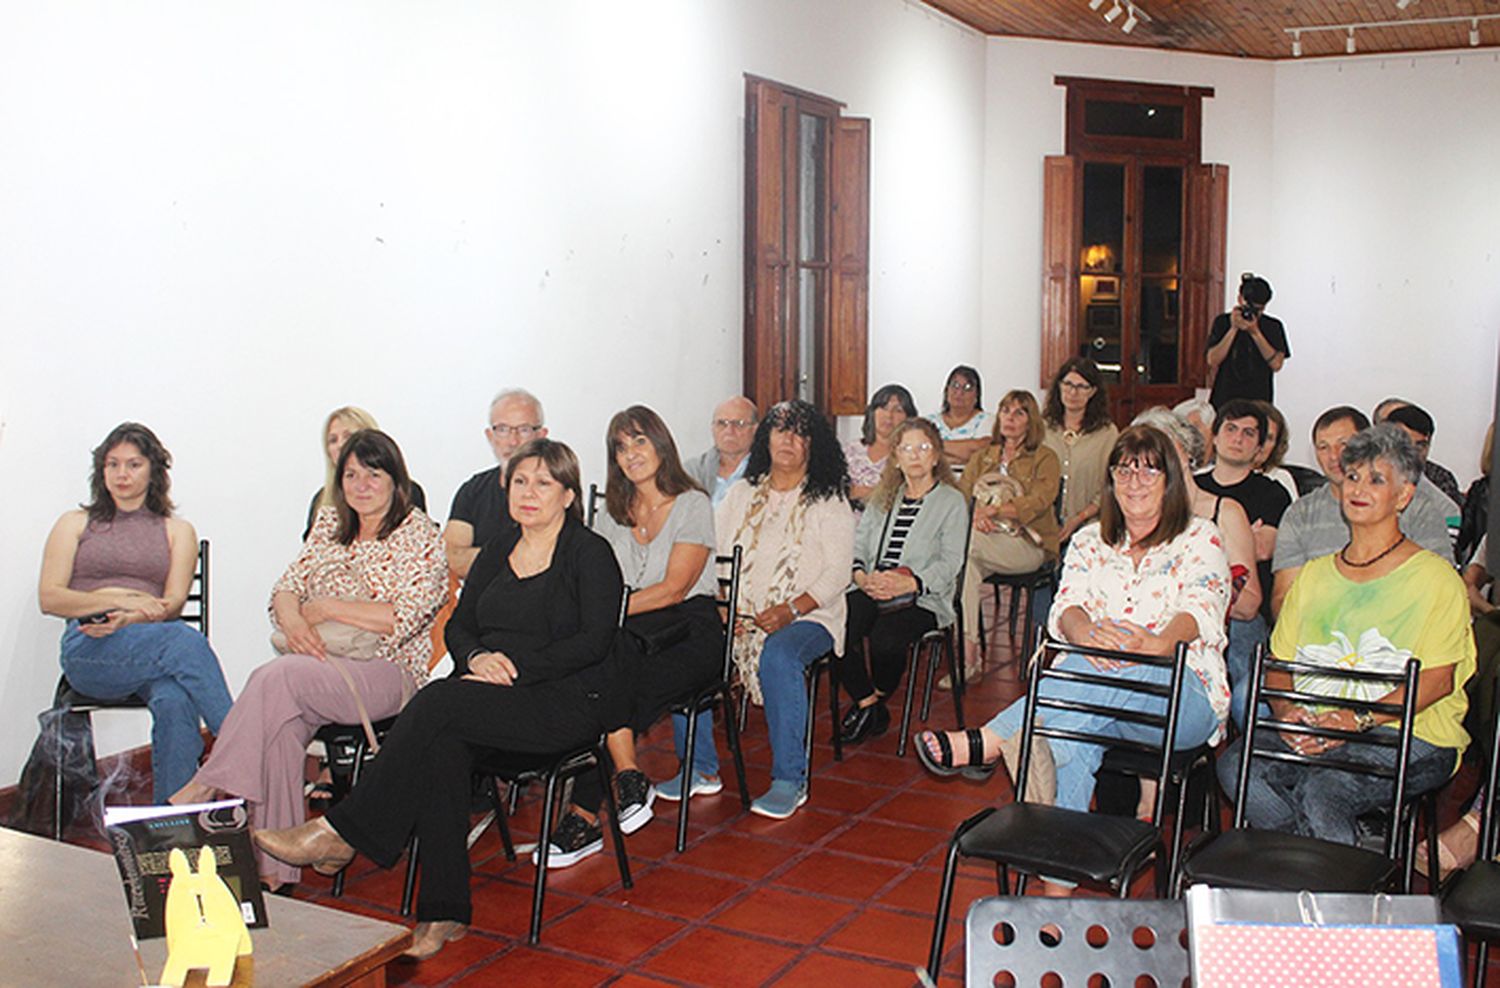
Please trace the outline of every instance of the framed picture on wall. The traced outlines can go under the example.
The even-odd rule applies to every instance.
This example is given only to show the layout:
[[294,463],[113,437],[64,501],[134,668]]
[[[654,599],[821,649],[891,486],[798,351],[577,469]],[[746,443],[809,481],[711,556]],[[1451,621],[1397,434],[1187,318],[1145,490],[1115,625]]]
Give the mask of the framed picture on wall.
[[1116,305],[1091,305],[1087,309],[1087,328],[1090,333],[1109,335],[1117,334],[1120,327],[1120,308]]
[[1118,277],[1112,276],[1100,276],[1095,278],[1093,298],[1101,300],[1115,300],[1119,298],[1120,286]]

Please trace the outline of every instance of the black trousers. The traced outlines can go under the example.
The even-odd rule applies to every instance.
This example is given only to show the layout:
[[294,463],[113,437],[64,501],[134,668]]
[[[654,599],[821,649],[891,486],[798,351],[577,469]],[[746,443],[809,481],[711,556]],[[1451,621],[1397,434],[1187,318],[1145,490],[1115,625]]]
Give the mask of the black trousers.
[[327,819],[344,840],[384,868],[397,863],[411,834],[419,838],[423,866],[416,914],[419,921],[451,920],[467,923],[471,918],[467,836],[475,748],[491,748],[521,754],[549,754],[589,745],[598,739],[604,728],[599,699],[586,693],[574,680],[562,680],[525,687],[507,687],[454,678],[437,681],[420,690],[402,712],[381,749],[351,793],[328,812]]
[[[911,643],[937,626],[936,615],[915,605],[881,614],[875,601],[860,589],[851,589],[846,596],[847,610],[845,648],[839,671],[840,680],[852,700],[859,701],[878,691],[883,695],[891,695],[900,684]],[[865,666],[863,642],[867,637],[869,642],[869,669]]]

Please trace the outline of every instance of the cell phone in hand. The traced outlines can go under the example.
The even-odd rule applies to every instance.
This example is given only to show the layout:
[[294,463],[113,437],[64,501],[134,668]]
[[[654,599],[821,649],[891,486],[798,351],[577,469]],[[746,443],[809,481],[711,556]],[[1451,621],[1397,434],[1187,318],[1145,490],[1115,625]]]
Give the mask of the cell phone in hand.
[[78,619],[80,624],[102,624],[108,622],[115,610],[106,610],[82,617]]

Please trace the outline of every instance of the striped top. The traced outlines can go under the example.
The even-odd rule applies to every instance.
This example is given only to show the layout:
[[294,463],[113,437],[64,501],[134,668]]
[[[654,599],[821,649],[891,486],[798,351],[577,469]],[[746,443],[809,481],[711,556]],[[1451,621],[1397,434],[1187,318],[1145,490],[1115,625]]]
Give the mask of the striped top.
[[884,551],[877,565],[879,569],[890,569],[900,565],[904,545],[908,534],[921,508],[922,500],[903,496],[899,507],[892,521]]

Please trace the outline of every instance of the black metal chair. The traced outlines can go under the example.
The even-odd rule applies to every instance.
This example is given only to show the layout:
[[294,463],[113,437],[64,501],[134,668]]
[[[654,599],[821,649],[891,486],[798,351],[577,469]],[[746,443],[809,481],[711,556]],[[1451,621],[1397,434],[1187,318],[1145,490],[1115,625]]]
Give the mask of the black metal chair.
[[[1247,710],[1255,712],[1244,740],[1237,780],[1232,830],[1202,836],[1190,844],[1184,854],[1176,884],[1202,883],[1220,887],[1291,891],[1370,893],[1402,888],[1402,836],[1409,806],[1406,783],[1419,671],[1419,661],[1410,658],[1401,672],[1384,673],[1346,669],[1277,659],[1258,648],[1252,664],[1252,681]],[[1244,796],[1253,765],[1262,760],[1340,771],[1390,781],[1389,819],[1398,822],[1386,831],[1383,853],[1306,836],[1247,828]],[[1263,698],[1383,714],[1400,718],[1399,730],[1345,731],[1278,719],[1270,708],[1261,716]],[[1267,732],[1337,739],[1347,745],[1365,745],[1395,751],[1394,767],[1365,764],[1341,758],[1337,750],[1317,757],[1305,756],[1282,746],[1266,747]],[[1406,691],[1400,703],[1354,699],[1295,689],[1268,685],[1268,675],[1311,674],[1356,685],[1372,684]]]
[[[939,968],[959,857],[976,857],[995,862],[1000,894],[1009,895],[1008,870],[1020,872],[1018,891],[1024,892],[1025,875],[1040,875],[1107,885],[1124,899],[1132,880],[1155,854],[1159,860],[1162,841],[1157,823],[1025,802],[1034,738],[1043,737],[1138,749],[1155,755],[1158,787],[1152,821],[1162,820],[1173,748],[1166,739],[1176,736],[1188,647],[1180,643],[1171,657],[1152,656],[1045,641],[1028,673],[1019,767],[1014,780],[1015,800],[1006,806],[988,808],[961,823],[950,841],[935,918],[927,970],[934,978]],[[1118,737],[1056,728],[1037,718],[1044,709],[1099,714],[1159,729],[1163,740],[1154,744],[1122,740]],[[1054,699],[1041,695],[1042,683],[1053,680],[1123,689],[1161,700],[1163,713],[1119,709],[1071,699]],[[1151,665],[1170,670],[1168,684],[1129,680],[1100,671],[1055,668],[1048,659],[1066,653]]]
[[966,919],[966,985],[1047,985],[1049,977],[1065,987],[1101,984],[1127,986],[1146,984],[1174,988],[1188,984],[1190,965],[1186,942],[1186,906],[1182,899],[1141,900],[1097,898],[991,897],[974,901]]
[[742,808],[749,811],[750,801],[736,714],[731,693],[731,678],[733,670],[733,617],[738,601],[742,549],[737,544],[729,556],[715,555],[715,566],[728,566],[728,575],[718,577],[725,617],[724,655],[721,676],[716,681],[699,688],[671,706],[670,713],[683,715],[687,721],[684,758],[680,767],[681,798],[679,802],[676,847],[678,853],[685,851],[694,756],[696,751],[698,714],[718,704],[722,711],[726,741],[733,757]]
[[[983,582],[996,588],[995,603],[995,623],[998,628],[1000,617],[999,587],[1010,587],[1008,623],[1011,641],[1016,641],[1016,628],[1019,617],[1022,623],[1023,631],[1020,641],[1026,643],[1033,641],[1035,622],[1032,612],[1035,593],[1055,586],[1058,576],[1058,568],[1056,562],[1048,562],[1034,570],[1017,574],[992,573]],[[978,634],[982,649],[987,648],[982,606],[976,609],[975,619],[978,623]],[[1020,612],[1020,601],[1023,593],[1025,597],[1025,611]]]
[[[364,763],[374,756],[362,724],[325,724],[314,733],[314,740],[324,743],[326,762],[331,777],[333,791],[328,805],[335,805],[345,797],[359,780]],[[371,722],[377,742],[384,740],[397,718],[393,716]],[[337,898],[343,895],[347,866],[335,875],[332,886],[332,895]]]
[[597,484],[591,483],[588,489],[588,494],[585,512],[585,523],[588,528],[593,529],[598,513],[600,504],[605,500],[605,491],[601,490]]
[[[145,709],[147,700],[135,694],[113,699],[93,697],[76,690],[68,681],[65,675],[60,675],[49,715],[82,719],[71,731],[55,730],[56,745],[52,753],[54,770],[53,805],[53,838],[60,841],[65,828],[66,818],[64,813],[66,773],[62,771],[65,755],[63,744],[65,737],[82,738],[87,748],[86,762],[91,776],[85,780],[91,793],[98,785],[96,762],[92,737],[92,713],[98,710],[115,709]],[[209,634],[209,564],[210,542],[205,539],[199,541],[194,577],[179,620],[196,627],[207,638]]]
[[[608,753],[605,734],[589,745],[552,755],[534,756],[481,748],[475,751],[474,778],[488,796],[507,861],[517,860],[507,818],[520,791],[532,782],[541,781],[545,786],[538,839],[528,944],[535,945],[540,941],[550,846],[556,805],[564,794],[557,784],[570,781],[592,769],[599,774],[604,809],[608,822],[623,887],[633,887],[613,786],[613,764]],[[401,907],[402,916],[410,913],[419,862],[420,844],[414,837],[410,844]],[[631,592],[626,588],[621,599],[617,623],[623,625]],[[494,782],[497,777],[508,783],[508,798],[502,801]],[[469,844],[471,848],[490,820],[470,830]]]
[[[1196,808],[1196,826],[1205,833],[1219,831],[1221,811],[1214,748],[1207,744],[1193,748],[1173,751],[1168,774],[1169,797],[1175,804],[1172,822],[1172,833],[1167,846],[1168,854],[1167,876],[1176,876],[1184,844],[1183,839],[1189,813],[1187,804],[1190,793],[1197,792],[1201,798]],[[1146,753],[1127,748],[1112,747],[1107,751],[1096,775],[1118,774],[1143,779],[1153,778],[1157,767],[1155,759]]]
[[950,625],[927,632],[911,644],[908,653],[905,700],[898,738],[897,755],[903,757],[906,751],[915,696],[915,683],[920,657],[925,656],[925,677],[919,718],[926,724],[929,717],[938,664],[946,657],[957,726],[963,730],[966,724],[963,707],[966,684],[962,653],[964,637],[963,632],[962,593],[973,529],[974,499],[969,498],[963,554],[954,595],[955,621]]
[[[1487,973],[1490,942],[1500,940],[1500,864],[1494,860],[1500,852],[1500,824],[1496,815],[1496,792],[1500,785],[1500,757],[1492,755],[1485,782],[1484,797],[1481,805],[1480,838],[1476,862],[1450,881],[1442,895],[1442,910],[1445,921],[1458,926],[1466,939],[1479,942],[1472,982],[1475,988],[1483,987]],[[1496,708],[1496,717],[1490,726],[1491,738],[1500,746],[1500,708]],[[1500,747],[1492,745],[1491,752],[1500,751]],[[1500,676],[1495,685],[1500,689]]]

